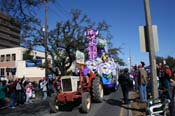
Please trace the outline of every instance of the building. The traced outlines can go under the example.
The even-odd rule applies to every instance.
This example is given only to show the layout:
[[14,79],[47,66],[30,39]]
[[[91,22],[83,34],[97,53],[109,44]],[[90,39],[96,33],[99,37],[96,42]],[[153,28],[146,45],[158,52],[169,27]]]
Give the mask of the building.
[[1,13],[0,14],[0,49],[6,48],[19,47],[20,45],[20,23],[19,23],[14,19]]
[[[0,76],[7,77],[9,79],[18,78],[27,77],[25,78],[30,78],[30,80],[39,80],[40,78],[45,76],[45,69],[37,67],[36,64],[37,63],[34,63],[30,60],[24,60],[24,54],[27,49],[22,47],[14,47],[16,48],[12,48],[0,49]],[[44,62],[45,53],[43,52],[36,51],[32,51],[30,55],[35,57],[36,60],[38,64],[40,64]]]

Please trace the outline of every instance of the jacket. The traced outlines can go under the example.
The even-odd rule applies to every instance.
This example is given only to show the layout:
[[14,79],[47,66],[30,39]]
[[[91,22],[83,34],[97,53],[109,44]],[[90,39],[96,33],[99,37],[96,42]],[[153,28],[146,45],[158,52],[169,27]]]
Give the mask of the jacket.
[[0,99],[4,99],[6,97],[4,89],[8,86],[5,85],[1,85],[3,86],[0,86]]
[[148,76],[146,70],[144,68],[140,68],[139,70],[138,83],[139,85],[143,84],[141,85],[146,85],[147,83],[147,78]]
[[124,73],[120,75],[118,80],[121,86],[130,87],[132,86],[132,80],[130,78],[128,73]]

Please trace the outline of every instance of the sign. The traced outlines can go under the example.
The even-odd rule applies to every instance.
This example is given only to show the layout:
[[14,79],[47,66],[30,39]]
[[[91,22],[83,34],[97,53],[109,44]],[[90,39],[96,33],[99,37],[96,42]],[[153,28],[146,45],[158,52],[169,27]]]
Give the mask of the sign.
[[37,66],[42,64],[42,59],[35,59],[34,61],[32,60],[26,60],[26,67],[37,67]]
[[80,64],[84,64],[85,62],[85,57],[84,53],[79,51],[78,49],[76,52],[76,63]]
[[[140,47],[142,52],[149,52],[149,45],[147,37],[146,26],[139,26],[140,41]],[[152,28],[153,33],[153,37],[154,47],[155,51],[159,51],[159,47],[158,36],[157,26],[155,25],[153,25]]]

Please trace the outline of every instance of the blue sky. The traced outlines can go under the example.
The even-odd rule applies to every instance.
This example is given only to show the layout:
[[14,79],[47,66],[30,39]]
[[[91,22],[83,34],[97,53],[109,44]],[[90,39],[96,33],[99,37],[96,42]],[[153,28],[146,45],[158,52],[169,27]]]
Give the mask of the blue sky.
[[[122,51],[123,53],[119,56],[126,62],[128,62],[129,50],[131,55],[132,60],[132,64],[138,64],[141,60],[146,62],[147,65],[149,62],[149,58],[148,53],[144,53],[140,51],[139,38],[139,34],[138,27],[145,25],[144,2],[144,0],[56,0],[56,3],[53,5],[49,4],[49,29],[54,28],[56,21],[60,21],[65,20],[69,17],[69,13],[71,9],[80,9],[83,14],[87,14],[92,20],[98,22],[104,20],[111,26],[110,30],[113,36],[112,41],[114,47],[123,47]],[[175,0],[150,0],[151,13],[152,17],[152,24],[158,26],[158,31],[159,43],[160,51],[155,53],[156,55],[165,57],[169,55],[175,57],[175,12],[174,14],[175,8]],[[44,17],[44,10],[41,8],[40,17]]]

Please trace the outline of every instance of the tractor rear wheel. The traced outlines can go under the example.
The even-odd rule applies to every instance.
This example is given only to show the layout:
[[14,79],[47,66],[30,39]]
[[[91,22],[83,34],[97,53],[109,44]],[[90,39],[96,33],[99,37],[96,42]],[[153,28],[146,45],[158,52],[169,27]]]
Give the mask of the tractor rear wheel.
[[103,100],[104,93],[102,84],[100,80],[101,79],[97,77],[93,80],[92,85],[92,89],[93,99],[97,102],[102,102]]
[[84,92],[82,96],[82,104],[81,102],[82,105],[81,110],[82,108],[82,112],[87,113],[90,111],[91,105],[91,100],[90,93],[88,92]]

